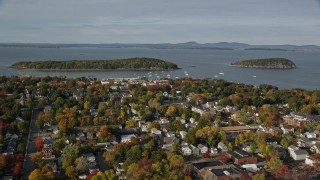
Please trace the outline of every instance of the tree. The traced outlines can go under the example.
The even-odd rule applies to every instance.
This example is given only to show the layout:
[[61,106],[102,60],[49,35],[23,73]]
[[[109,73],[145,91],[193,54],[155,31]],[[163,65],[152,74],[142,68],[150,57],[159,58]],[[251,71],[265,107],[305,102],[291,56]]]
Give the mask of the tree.
[[273,170],[281,166],[282,166],[283,163],[282,162],[276,152],[275,154],[273,153],[272,155],[268,155],[271,157],[269,161],[266,162],[266,165],[272,170]]
[[87,173],[89,168],[89,162],[86,158],[80,157],[81,158],[77,158],[75,162],[76,166],[75,168],[77,172],[82,173]]
[[255,153],[256,149],[256,145],[254,144],[250,144],[249,149],[250,149],[250,153]]
[[196,144],[197,142],[196,135],[196,131],[198,131],[194,128],[193,128],[189,129],[189,130],[186,135],[185,140],[186,142],[192,144]]
[[289,145],[289,143],[287,139],[288,138],[282,138],[280,142],[280,143],[283,147],[287,149]]
[[44,144],[44,143],[41,137],[37,137],[35,141],[35,144],[38,151],[42,149]]
[[176,169],[183,168],[184,166],[184,160],[182,156],[178,155],[173,155],[170,159],[169,157],[170,164],[170,168],[172,169]]
[[100,127],[100,132],[99,130],[100,134],[100,138],[101,137],[105,139],[110,139],[112,135],[109,131],[107,126],[105,125],[104,125]]
[[137,121],[136,121],[132,119],[131,119],[127,121],[126,122],[126,128],[134,128],[138,127],[138,125]]
[[5,168],[7,164],[6,157],[2,154],[0,154],[0,169],[4,169]]
[[108,169],[110,170],[105,171],[105,174],[107,178],[107,180],[117,180],[118,178],[117,174],[115,173],[113,169]]
[[20,176],[22,171],[21,172],[22,168],[22,164],[23,166],[22,162],[19,162],[15,164],[13,172],[14,176]]
[[28,132],[29,125],[27,121],[21,121],[23,122],[19,122],[17,125],[17,126],[19,130],[19,132],[21,132],[23,134],[27,134]]
[[124,164],[124,167],[128,167],[133,163],[138,162],[142,157],[142,152],[139,145],[134,145],[136,146],[132,146],[128,152],[127,150],[126,156],[126,160]]
[[31,157],[32,161],[37,167],[41,168],[44,166],[44,162],[43,158],[42,160],[43,156],[42,152],[36,152],[38,153],[34,153]]
[[259,173],[257,174],[252,177],[252,180],[265,180],[265,173]]
[[68,178],[74,180],[78,179],[77,178],[76,174],[77,175],[75,168],[72,166],[68,166],[66,169],[65,173]]
[[44,179],[43,176],[43,175],[40,169],[34,169],[30,174],[28,177],[29,180],[40,180]]
[[24,143],[19,143],[17,147],[17,152],[21,153],[25,154],[24,153],[26,149],[26,144]]

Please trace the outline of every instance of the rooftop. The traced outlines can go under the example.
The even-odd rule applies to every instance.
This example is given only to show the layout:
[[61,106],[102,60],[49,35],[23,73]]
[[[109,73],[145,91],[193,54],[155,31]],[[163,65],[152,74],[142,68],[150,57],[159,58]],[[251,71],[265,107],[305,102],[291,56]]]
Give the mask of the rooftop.
[[227,176],[231,175],[238,174],[241,172],[235,168],[225,168],[223,169],[212,169],[211,172],[217,176],[219,177],[220,176]]
[[216,166],[221,166],[224,164],[220,161],[208,161],[206,162],[201,162],[193,163],[194,166],[199,170],[203,169],[204,168]]

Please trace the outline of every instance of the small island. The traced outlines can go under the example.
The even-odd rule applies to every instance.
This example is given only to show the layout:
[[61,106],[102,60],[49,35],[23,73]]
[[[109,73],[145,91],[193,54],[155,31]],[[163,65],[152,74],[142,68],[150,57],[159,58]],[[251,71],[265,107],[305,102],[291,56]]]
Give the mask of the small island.
[[238,61],[231,63],[231,66],[246,68],[258,68],[277,69],[291,69],[296,68],[296,65],[291,60],[284,58],[267,58],[263,59],[258,59],[244,60]]
[[171,70],[178,69],[178,66],[176,64],[166,61],[158,59],[152,58],[146,58],[142,57],[142,58],[137,57],[135,58],[122,59],[108,60],[78,60],[56,61],[25,61],[16,63],[11,66],[12,68],[23,69],[49,70]]

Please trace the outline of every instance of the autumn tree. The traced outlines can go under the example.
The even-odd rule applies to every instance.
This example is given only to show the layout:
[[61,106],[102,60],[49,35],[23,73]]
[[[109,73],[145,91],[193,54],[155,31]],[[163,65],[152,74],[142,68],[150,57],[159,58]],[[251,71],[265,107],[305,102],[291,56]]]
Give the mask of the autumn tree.
[[77,175],[77,173],[75,167],[71,166],[68,166],[65,171],[65,175],[69,178],[68,179],[74,180],[78,179],[76,175]]
[[42,160],[43,156],[42,152],[36,152],[38,153],[34,153],[31,157],[32,162],[38,167],[41,168],[44,166],[44,162],[43,158]]
[[30,174],[28,177],[29,180],[42,180],[43,179],[43,175],[40,169],[34,169]]
[[3,154],[0,154],[0,169],[4,169],[5,168],[7,163],[6,158]]
[[99,131],[100,133],[100,137],[106,140],[110,140],[110,139],[112,135],[109,131],[107,126],[106,125],[102,125],[104,126],[101,126]]
[[37,137],[35,141],[35,145],[38,151],[42,149],[44,144],[43,139],[41,137]]

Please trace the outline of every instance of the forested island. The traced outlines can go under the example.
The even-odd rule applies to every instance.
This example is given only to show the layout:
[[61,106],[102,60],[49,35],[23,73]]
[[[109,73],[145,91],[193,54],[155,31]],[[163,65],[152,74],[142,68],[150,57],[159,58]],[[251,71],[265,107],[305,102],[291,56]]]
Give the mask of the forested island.
[[142,57],[142,58],[135,57],[135,58],[122,59],[108,60],[79,60],[57,61],[25,61],[16,63],[11,66],[12,68],[27,69],[50,70],[167,70],[178,69],[178,66],[176,64],[166,61],[158,59],[152,58],[146,58]]
[[291,69],[296,68],[296,65],[291,60],[284,58],[266,58],[264,59],[258,59],[244,60],[238,61],[231,63],[231,66],[233,66],[245,68],[261,68],[280,69]]

